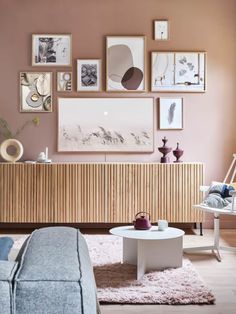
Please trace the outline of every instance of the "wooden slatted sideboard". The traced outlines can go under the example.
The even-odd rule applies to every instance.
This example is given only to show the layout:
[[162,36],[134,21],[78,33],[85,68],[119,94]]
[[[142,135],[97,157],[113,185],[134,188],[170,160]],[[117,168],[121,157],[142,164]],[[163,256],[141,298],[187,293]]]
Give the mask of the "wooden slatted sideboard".
[[202,213],[192,209],[192,205],[200,202],[203,196],[198,187],[203,184],[204,176],[204,165],[200,163],[173,163],[169,164],[153,163],[56,163],[48,164],[0,163],[0,223],[131,223],[136,213],[141,210],[149,211],[153,222],[159,219],[166,219],[170,222],[204,222],[204,217]]

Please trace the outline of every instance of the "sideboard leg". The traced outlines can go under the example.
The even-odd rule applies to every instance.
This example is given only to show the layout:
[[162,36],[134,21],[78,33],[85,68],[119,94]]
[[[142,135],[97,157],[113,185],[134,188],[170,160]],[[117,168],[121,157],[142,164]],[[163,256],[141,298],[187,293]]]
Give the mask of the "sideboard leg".
[[200,222],[200,236],[203,236],[203,231],[202,222]]

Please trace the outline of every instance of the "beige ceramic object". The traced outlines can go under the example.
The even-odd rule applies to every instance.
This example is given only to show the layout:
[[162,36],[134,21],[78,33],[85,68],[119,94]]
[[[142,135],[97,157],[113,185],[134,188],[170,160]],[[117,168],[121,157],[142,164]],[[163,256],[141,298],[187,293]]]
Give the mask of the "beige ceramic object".
[[[22,157],[23,153],[23,147],[21,143],[18,140],[14,139],[8,139],[4,141],[3,141],[1,145],[0,146],[0,154],[4,160],[5,160],[8,162],[13,162],[13,163],[17,161]],[[8,152],[8,148],[11,147],[12,145],[15,149],[15,153],[13,154],[9,154]]]

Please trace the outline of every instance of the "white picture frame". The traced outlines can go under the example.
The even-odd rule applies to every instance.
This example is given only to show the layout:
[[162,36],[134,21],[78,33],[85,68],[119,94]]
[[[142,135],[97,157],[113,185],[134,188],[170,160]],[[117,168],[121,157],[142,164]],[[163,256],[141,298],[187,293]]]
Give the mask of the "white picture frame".
[[45,113],[52,112],[52,72],[24,72],[20,72],[20,112],[40,112]]
[[99,59],[77,59],[77,91],[80,92],[98,92],[102,90],[101,83],[102,85],[101,78],[101,60]]
[[137,98],[58,98],[58,152],[115,152],[122,153],[126,152],[135,153],[152,153],[154,149],[154,99],[150,97],[141,97]]
[[152,52],[151,63],[151,91],[154,92],[206,92],[206,52],[160,52]]
[[183,130],[183,98],[179,97],[171,98],[164,97],[160,97],[159,100],[159,129],[162,130]]
[[32,66],[72,66],[72,38],[71,34],[32,34]]
[[167,20],[155,20],[154,23],[154,40],[163,41],[169,40],[170,38],[169,21]]
[[73,73],[70,71],[67,71],[63,72],[57,72],[57,91],[60,92],[71,92],[73,89]]
[[106,91],[111,92],[142,92],[146,91],[146,36],[107,36],[106,41]]

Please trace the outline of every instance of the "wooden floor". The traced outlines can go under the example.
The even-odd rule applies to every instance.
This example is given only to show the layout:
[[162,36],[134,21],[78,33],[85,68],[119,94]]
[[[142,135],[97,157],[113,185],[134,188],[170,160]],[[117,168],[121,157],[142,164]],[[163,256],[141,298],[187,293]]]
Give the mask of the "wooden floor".
[[[101,306],[102,314],[130,314],[134,313],[138,314],[177,313],[185,314],[186,313],[197,313],[202,314],[206,313],[223,314],[232,314],[236,313],[236,254],[232,253],[224,252],[222,254],[222,261],[220,264],[214,257],[214,256],[208,253],[196,254],[187,255],[194,265],[207,285],[211,288],[216,298],[216,305],[190,305],[180,306],[158,305],[107,305]],[[188,234],[184,236],[184,247],[204,245],[209,245],[213,239],[213,230],[204,230],[204,236],[202,237],[198,235]],[[236,246],[236,230],[226,229],[221,231],[221,240],[222,244]],[[14,234],[13,237],[18,239],[19,235]]]

